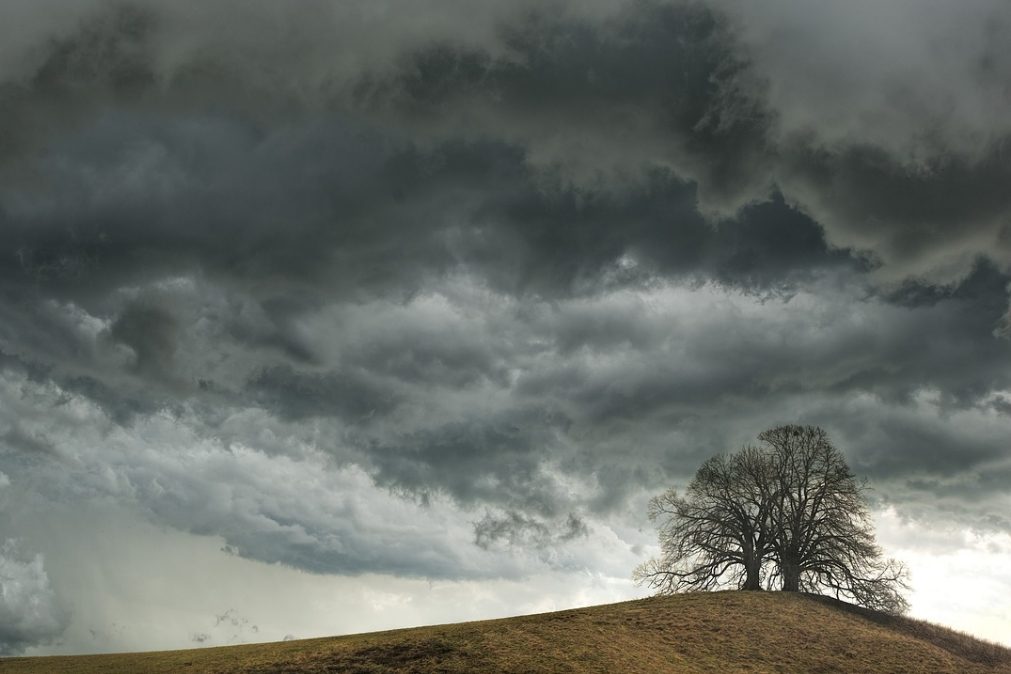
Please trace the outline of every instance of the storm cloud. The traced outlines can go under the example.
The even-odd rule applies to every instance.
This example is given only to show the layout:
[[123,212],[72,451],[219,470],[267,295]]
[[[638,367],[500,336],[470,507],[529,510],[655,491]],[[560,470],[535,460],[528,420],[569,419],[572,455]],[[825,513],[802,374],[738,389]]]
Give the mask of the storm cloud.
[[[1008,8],[1003,2],[851,4],[829,8],[794,2],[516,2],[270,3],[272,2],[7,2],[0,43],[0,470],[31,503],[121,506],[157,527],[220,539],[225,554],[319,574],[376,574],[444,581],[516,580],[537,573],[584,573],[624,579],[644,552],[644,498],[691,475],[701,459],[740,445],[775,423],[822,424],[874,488],[876,504],[902,518],[1007,535],[1011,366],[1008,340],[1011,245]],[[54,608],[0,638],[5,651],[51,640],[65,625]],[[58,605],[39,557],[12,563],[48,607]],[[34,511],[7,498],[2,525],[30,532]]]

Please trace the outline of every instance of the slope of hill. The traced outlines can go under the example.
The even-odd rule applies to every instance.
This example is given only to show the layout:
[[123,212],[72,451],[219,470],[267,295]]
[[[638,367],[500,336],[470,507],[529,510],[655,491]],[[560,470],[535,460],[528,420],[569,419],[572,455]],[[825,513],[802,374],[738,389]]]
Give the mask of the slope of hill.
[[179,651],[107,655],[8,659],[0,661],[0,673],[188,672],[213,673],[320,672],[755,672],[1011,672],[1011,650],[927,623],[885,616],[826,599],[794,594],[725,592],[649,599],[512,618],[299,641]]

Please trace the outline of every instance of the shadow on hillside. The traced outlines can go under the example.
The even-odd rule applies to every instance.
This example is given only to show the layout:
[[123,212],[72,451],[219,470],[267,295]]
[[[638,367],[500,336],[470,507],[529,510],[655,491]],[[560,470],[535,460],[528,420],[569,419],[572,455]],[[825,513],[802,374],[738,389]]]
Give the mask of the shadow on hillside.
[[891,615],[865,608],[823,595],[805,594],[807,598],[859,616],[895,631],[932,644],[952,654],[976,663],[993,666],[1011,663],[1011,649],[996,643],[980,639],[966,633],[908,617]]

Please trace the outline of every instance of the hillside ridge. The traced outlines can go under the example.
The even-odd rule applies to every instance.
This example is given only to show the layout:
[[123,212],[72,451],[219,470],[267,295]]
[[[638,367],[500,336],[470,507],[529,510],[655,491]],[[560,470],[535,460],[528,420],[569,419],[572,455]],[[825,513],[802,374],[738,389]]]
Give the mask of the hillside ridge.
[[860,672],[1011,673],[1011,650],[931,623],[877,613],[825,597],[779,592],[721,592],[678,595],[506,618],[294,641],[188,650],[124,654],[0,659],[0,673],[180,672],[254,674],[281,672],[569,672]]

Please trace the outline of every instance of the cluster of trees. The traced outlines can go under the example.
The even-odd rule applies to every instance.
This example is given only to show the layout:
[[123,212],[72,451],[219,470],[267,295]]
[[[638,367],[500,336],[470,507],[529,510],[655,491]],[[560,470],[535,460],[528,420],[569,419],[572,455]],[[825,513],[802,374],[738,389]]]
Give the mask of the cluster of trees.
[[774,589],[826,593],[870,608],[891,613],[903,613],[909,606],[900,592],[906,588],[907,571],[901,563],[883,558],[881,549],[877,546],[864,497],[865,486],[855,478],[840,452],[831,444],[825,431],[818,427],[790,425],[769,429],[758,436],[762,446],[746,446],[736,453],[712,457],[701,466],[683,496],[672,489],[650,501],[650,519],[658,524],[661,555],[638,567],[634,578],[663,594],[734,587],[746,590]]

